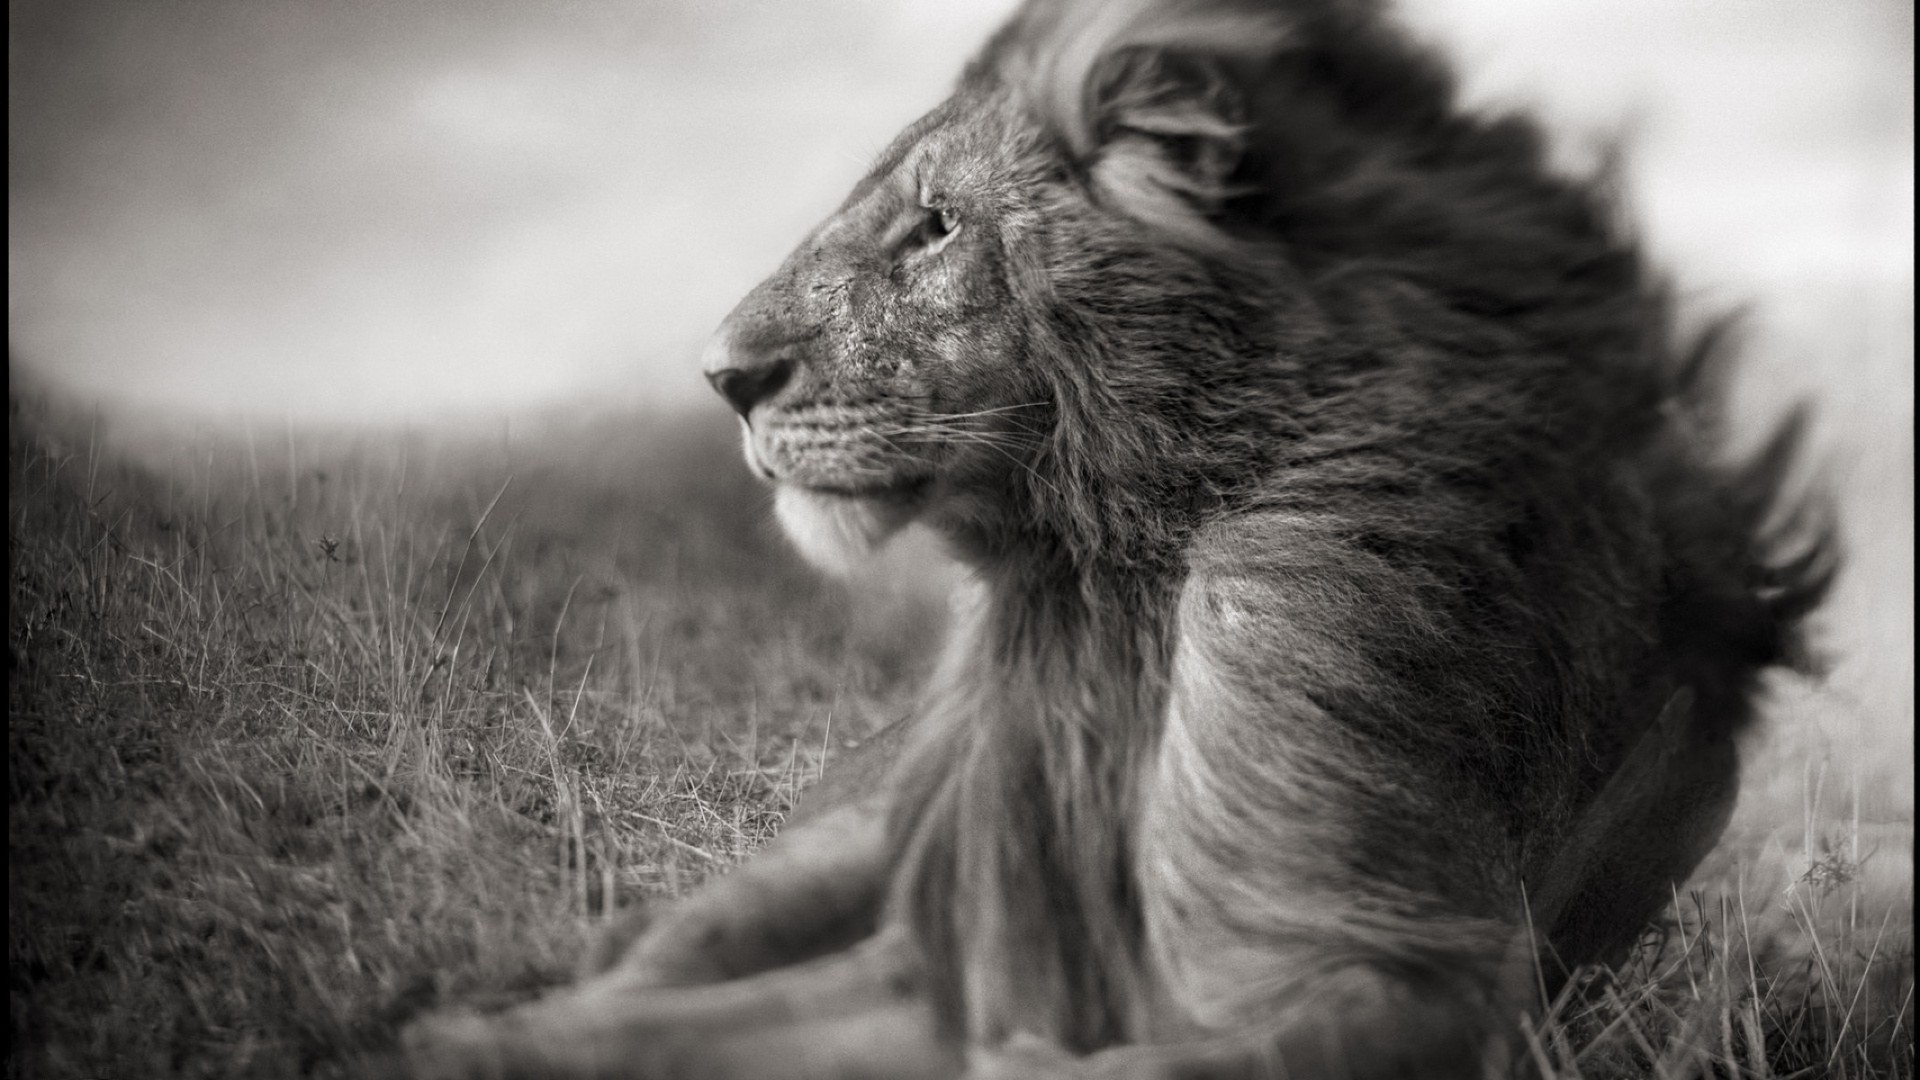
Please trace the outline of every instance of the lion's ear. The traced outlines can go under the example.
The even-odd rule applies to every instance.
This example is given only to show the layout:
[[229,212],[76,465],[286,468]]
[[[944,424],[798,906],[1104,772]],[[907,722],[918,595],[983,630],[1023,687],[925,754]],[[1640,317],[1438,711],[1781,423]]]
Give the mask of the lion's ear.
[[1145,224],[1190,240],[1205,240],[1214,232],[1209,219],[1233,193],[1231,179],[1244,154],[1247,125],[1245,103],[1223,64],[1216,58],[1145,49],[1129,49],[1114,55],[1094,71],[1091,118],[1094,126],[1088,174],[1095,191],[1103,200]]
[[1269,7],[1211,0],[1031,0],[989,48],[985,62],[997,68],[1033,102],[1091,180],[1097,196],[1144,223],[1196,241],[1216,236],[1209,219],[1231,192],[1230,179],[1243,156],[1248,119],[1243,87],[1249,74],[1264,65],[1285,42],[1285,28]]

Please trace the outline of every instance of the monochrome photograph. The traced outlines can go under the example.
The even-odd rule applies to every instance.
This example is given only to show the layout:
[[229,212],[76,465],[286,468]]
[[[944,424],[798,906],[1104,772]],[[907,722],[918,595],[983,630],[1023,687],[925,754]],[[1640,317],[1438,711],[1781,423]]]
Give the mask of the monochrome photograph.
[[1914,1077],[1914,8],[1886,0],[17,0],[9,5],[9,1078],[371,1078],[375,1080],[1694,1080]]

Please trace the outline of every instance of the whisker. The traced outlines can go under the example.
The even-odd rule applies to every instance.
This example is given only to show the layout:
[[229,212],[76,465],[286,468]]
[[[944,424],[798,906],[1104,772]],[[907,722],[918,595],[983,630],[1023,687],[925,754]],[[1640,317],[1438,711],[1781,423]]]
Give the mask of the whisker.
[[988,446],[1003,450],[1016,450],[1031,447],[1031,442],[1004,435],[962,431],[928,431],[923,429],[897,431],[886,433],[874,432],[891,447],[903,453],[908,449],[893,440],[897,438],[918,438],[931,443]]
[[986,418],[1001,417],[1017,429],[1037,437],[1044,433],[1039,426],[1023,422],[1008,415],[1024,410],[1034,409],[1045,405],[1041,400],[953,413],[917,413],[911,417],[910,422],[933,426],[963,426],[969,421]]
[[[921,427],[894,429],[889,434],[901,436],[924,436],[949,443],[981,446],[994,451],[1018,466],[1034,480],[1049,489],[1057,496],[1064,496],[1060,488],[1034,468],[1030,463],[1012,451],[1027,448],[1028,444],[1001,433],[973,431],[962,428],[940,430]],[[894,445],[888,435],[875,431],[881,438]]]
[[[986,413],[978,414],[961,414],[916,416],[899,422],[899,426],[931,432],[966,432],[982,434],[1010,434],[1010,432],[985,429],[968,422]],[[1046,434],[1043,428],[1015,421],[1002,421],[1014,431],[1038,439]]]
[[927,415],[944,419],[954,419],[978,417],[995,415],[1019,410],[1039,407],[1044,405],[1045,401],[1033,401],[964,412],[931,414]]

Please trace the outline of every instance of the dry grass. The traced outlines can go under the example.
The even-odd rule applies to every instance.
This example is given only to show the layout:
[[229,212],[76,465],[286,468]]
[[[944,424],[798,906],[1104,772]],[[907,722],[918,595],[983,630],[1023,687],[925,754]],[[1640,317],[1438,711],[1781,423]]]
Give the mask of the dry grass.
[[[563,978],[600,918],[617,902],[685,890],[763,842],[827,751],[899,712],[930,638],[927,606],[914,596],[849,598],[799,569],[763,523],[763,497],[742,474],[724,421],[626,418],[473,435],[289,432],[139,436],[16,393],[10,435],[10,1077],[363,1075],[408,1016],[442,1001],[512,1001]],[[1911,765],[1903,819],[1862,820],[1846,777],[1773,766],[1767,778],[1796,801],[1750,803],[1721,853],[1634,962],[1559,1004],[1535,1036],[1530,1055],[1552,1076],[1912,1076]],[[1782,706],[1819,709],[1819,694]]]

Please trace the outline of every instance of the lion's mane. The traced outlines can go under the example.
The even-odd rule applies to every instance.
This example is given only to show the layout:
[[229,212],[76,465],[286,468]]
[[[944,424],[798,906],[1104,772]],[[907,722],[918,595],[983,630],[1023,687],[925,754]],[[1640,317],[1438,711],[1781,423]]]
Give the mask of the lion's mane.
[[[1139,5],[1030,6],[968,70],[969,85],[1012,84],[1052,135],[1027,152],[1058,155],[1114,217],[1061,220],[1048,264],[1027,276],[1025,343],[1051,381],[1048,431],[1014,481],[1024,514],[999,523],[982,592],[1021,603],[981,603],[962,618],[897,781],[891,903],[913,928],[947,1020],[978,1041],[1041,1029],[1082,1050],[1148,1034],[1151,1018],[1138,872],[1140,775],[1163,731],[1180,581],[1210,559],[1209,523],[1260,515],[1286,540],[1246,572],[1291,580],[1313,600],[1268,622],[1291,669],[1242,673],[1257,686],[1287,685],[1330,719],[1338,735],[1315,746],[1315,768],[1340,770],[1339,739],[1366,740],[1451,773],[1490,807],[1485,836],[1408,836],[1408,845],[1452,844],[1457,862],[1487,859],[1505,837],[1530,837],[1513,872],[1526,876],[1679,689],[1693,693],[1700,722],[1724,736],[1748,725],[1761,670],[1803,658],[1802,619],[1825,592],[1835,560],[1821,508],[1787,494],[1797,423],[1744,463],[1725,459],[1720,379],[1733,339],[1725,321],[1683,334],[1668,292],[1619,223],[1608,179],[1556,177],[1530,121],[1463,114],[1444,66],[1362,3],[1299,4],[1283,25],[1245,16],[1149,18]],[[1314,821],[1313,838],[1359,846],[1327,854],[1331,874],[1345,863],[1418,891],[1474,885],[1423,880],[1436,860]],[[1364,946],[1414,962],[1470,928],[1392,918]],[[1132,122],[1147,132],[1130,166],[1081,156]],[[1088,105],[1115,79],[1134,85],[1131,120]],[[1143,222],[1175,243],[1127,244],[1112,221]],[[970,706],[986,685],[1002,696],[986,717]],[[1578,911],[1559,932],[1579,939]],[[1238,93],[1215,92],[1222,70]]]

